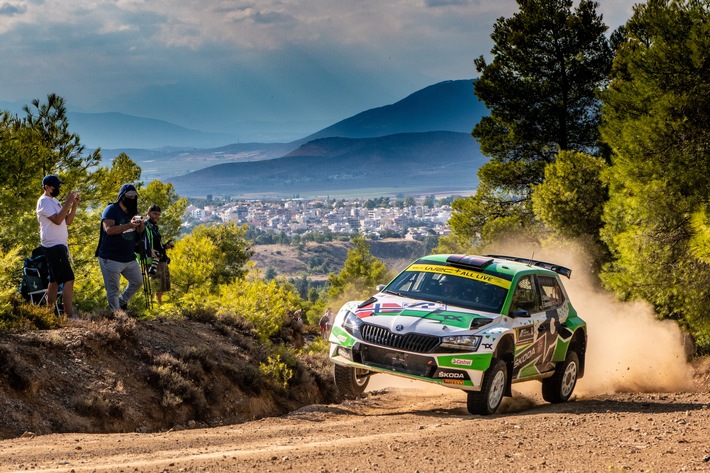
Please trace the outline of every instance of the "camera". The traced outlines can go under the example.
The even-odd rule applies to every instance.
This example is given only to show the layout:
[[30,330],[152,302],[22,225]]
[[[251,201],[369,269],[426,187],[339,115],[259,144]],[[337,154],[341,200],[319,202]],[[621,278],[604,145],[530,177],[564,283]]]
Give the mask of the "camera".
[[153,258],[150,266],[147,271],[149,275],[153,275],[157,274],[159,262],[158,258]]
[[140,215],[135,215],[132,219],[132,221],[142,222],[144,219],[144,217]]
[[152,260],[151,264],[147,270],[147,272],[149,275],[153,276],[157,273],[159,264],[160,256],[156,251],[156,256],[152,258]]

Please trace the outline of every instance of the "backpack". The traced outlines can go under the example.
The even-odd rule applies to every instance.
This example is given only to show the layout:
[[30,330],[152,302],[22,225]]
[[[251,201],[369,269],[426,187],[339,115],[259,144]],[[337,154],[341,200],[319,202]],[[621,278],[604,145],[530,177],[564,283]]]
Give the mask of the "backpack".
[[41,247],[39,247],[32,251],[32,256],[24,260],[22,277],[19,291],[24,299],[33,303],[42,298],[49,282],[49,270],[45,255]]

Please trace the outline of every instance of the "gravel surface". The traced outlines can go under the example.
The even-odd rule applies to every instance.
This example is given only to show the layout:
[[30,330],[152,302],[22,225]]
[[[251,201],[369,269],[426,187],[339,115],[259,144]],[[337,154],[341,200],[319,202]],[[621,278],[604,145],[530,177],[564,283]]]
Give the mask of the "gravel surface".
[[234,471],[365,472],[369,471],[440,472],[468,471],[477,472],[544,471],[575,472],[655,472],[710,471],[710,394],[705,385],[692,392],[664,393],[625,393],[588,397],[576,395],[570,403],[549,405],[532,392],[534,383],[527,383],[528,394],[516,391],[513,399],[506,398],[502,413],[490,417],[472,416],[466,412],[465,396],[459,391],[384,380],[383,384],[401,385],[368,391],[364,398],[337,405],[310,405],[283,417],[259,420],[231,426],[147,434],[55,434],[37,437],[28,432],[24,437],[0,442],[0,471],[113,472],[230,472]]

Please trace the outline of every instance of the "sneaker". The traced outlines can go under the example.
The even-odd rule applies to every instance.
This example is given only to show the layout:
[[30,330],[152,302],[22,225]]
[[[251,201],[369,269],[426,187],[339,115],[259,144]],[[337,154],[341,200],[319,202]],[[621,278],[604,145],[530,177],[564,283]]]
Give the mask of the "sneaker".
[[121,302],[120,303],[120,309],[124,311],[128,310],[127,309],[127,303]]

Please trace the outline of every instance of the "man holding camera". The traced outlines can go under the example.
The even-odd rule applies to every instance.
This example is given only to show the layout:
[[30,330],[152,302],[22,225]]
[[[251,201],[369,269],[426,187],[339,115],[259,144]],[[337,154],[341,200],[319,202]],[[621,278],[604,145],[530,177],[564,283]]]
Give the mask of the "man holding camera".
[[60,192],[60,187],[63,182],[59,180],[58,176],[52,174],[44,177],[42,183],[44,192],[37,202],[36,212],[40,228],[40,243],[43,249],[49,270],[49,284],[47,288],[47,304],[54,308],[58,295],[59,284],[63,284],[62,299],[65,315],[70,318],[74,316],[72,304],[74,275],[68,249],[68,231],[67,226],[73,222],[80,198],[78,191],[68,192],[63,205],[56,198]]
[[[134,250],[138,239],[145,229],[145,225],[142,217],[138,215],[138,192],[133,184],[124,184],[120,190],[117,201],[109,204],[102,213],[99,241],[96,252],[105,285],[109,307],[114,311],[127,309],[128,302],[140,289],[143,283],[140,266],[135,257]],[[122,275],[128,282],[127,287],[121,292],[120,280]]]
[[145,237],[145,251],[147,258],[145,263],[149,263],[148,273],[151,279],[157,281],[158,285],[156,292],[156,297],[158,304],[162,304],[162,296],[164,292],[170,291],[170,275],[168,265],[171,260],[167,257],[166,250],[173,248],[171,242],[163,243],[158,224],[161,214],[161,209],[158,205],[152,204],[147,211],[147,217]]

